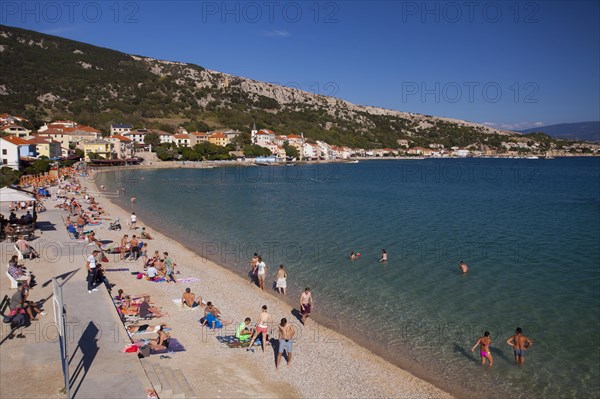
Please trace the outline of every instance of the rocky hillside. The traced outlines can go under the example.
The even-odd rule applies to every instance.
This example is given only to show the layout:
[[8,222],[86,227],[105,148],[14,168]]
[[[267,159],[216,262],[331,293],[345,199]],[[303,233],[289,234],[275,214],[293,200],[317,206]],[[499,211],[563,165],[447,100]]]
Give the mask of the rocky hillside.
[[227,127],[247,131],[254,122],[259,128],[266,127],[282,133],[302,133],[313,139],[322,139],[334,144],[368,148],[397,147],[397,140],[407,139],[416,145],[438,142],[449,146],[454,145],[487,144],[495,148],[505,135],[515,134],[464,121],[356,105],[343,100],[209,70],[196,65],[155,59],[127,54],[49,35],[0,25],[0,51],[2,55],[0,66],[0,111],[25,116],[38,124],[51,118],[64,117],[105,129],[113,122],[129,122],[139,125],[186,123],[190,126]]

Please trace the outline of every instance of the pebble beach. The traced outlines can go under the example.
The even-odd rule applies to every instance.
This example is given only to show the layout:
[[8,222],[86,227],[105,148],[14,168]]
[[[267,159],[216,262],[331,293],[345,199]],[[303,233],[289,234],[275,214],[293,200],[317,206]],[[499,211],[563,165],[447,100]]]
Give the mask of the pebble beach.
[[[150,293],[153,302],[169,315],[159,320],[172,327],[170,334],[184,345],[187,351],[175,353],[172,359],[160,359],[165,362],[173,362],[181,369],[199,397],[312,397],[369,398],[384,397],[413,398],[449,398],[451,395],[399,368],[340,334],[309,319],[303,327],[293,314],[294,309],[267,290],[262,292],[257,286],[219,265],[197,255],[187,248],[158,231],[150,230],[153,239],[148,241],[150,254],[156,250],[169,252],[177,266],[177,279],[193,278],[198,280],[187,283],[168,284],[136,279],[131,273],[144,270],[141,261],[119,261],[118,255],[110,255],[106,268],[128,268],[128,271],[106,273],[109,281],[130,294]],[[256,345],[253,352],[240,348],[230,348],[216,340],[216,335],[233,335],[236,324],[249,317],[255,321],[262,305],[267,305],[275,323],[284,317],[291,321],[296,331],[292,363],[288,368],[283,359],[279,371],[275,370],[275,354],[271,346],[264,352]],[[123,234],[135,235],[144,225],[143,220],[138,220],[138,230],[129,230],[130,212],[119,207],[102,194],[91,180],[82,179],[81,183],[113,219],[119,218],[123,227],[122,231],[97,230],[98,238],[118,243]],[[216,331],[201,326],[198,321],[203,315],[203,310],[184,310],[172,301],[180,298],[186,286],[205,301],[210,301],[220,309],[224,320],[234,320],[233,324]],[[275,268],[271,266],[266,282],[268,287],[275,278]],[[315,293],[315,312],[319,311],[318,293]],[[137,198],[136,207],[143,207],[144,198]]]

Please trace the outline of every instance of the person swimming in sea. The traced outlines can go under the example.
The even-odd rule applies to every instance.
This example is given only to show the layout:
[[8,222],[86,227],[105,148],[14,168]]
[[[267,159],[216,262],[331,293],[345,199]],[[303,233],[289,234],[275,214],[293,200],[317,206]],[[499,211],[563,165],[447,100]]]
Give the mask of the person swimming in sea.
[[489,363],[489,367],[492,367],[493,363],[493,358],[490,350],[491,340],[489,331],[485,331],[484,336],[479,338],[471,350],[472,353],[479,344],[480,348],[481,364],[483,367],[487,358]]
[[350,256],[350,260],[355,260],[357,257],[354,251],[352,251]]
[[385,249],[382,249],[381,253],[381,257],[379,261],[380,262],[386,262],[388,259],[388,255]]

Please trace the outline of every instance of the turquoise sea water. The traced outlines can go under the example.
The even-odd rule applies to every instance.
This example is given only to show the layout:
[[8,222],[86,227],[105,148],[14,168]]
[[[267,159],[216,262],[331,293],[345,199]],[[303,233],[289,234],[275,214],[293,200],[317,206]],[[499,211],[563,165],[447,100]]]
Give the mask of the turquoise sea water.
[[[462,395],[508,397],[599,397],[600,268],[600,158],[547,160],[476,159],[452,160],[369,161],[353,164],[139,171],[99,174],[97,181],[112,190],[123,185],[128,193],[116,200],[126,209],[131,209],[130,196],[137,196],[136,213],[149,225],[177,238],[196,252],[245,275],[253,252],[262,253],[273,277],[277,266],[283,262],[288,270],[289,297],[295,300],[304,286],[311,286],[322,321],[418,375]],[[525,368],[514,367],[512,350],[505,342],[518,325],[536,344],[528,351]],[[494,369],[481,369],[478,354],[469,351],[484,330],[491,332]],[[463,260],[471,267],[467,276],[458,273],[458,261]],[[377,262],[382,248],[387,250],[390,260],[384,264]],[[361,252],[360,260],[349,261],[350,251]]]

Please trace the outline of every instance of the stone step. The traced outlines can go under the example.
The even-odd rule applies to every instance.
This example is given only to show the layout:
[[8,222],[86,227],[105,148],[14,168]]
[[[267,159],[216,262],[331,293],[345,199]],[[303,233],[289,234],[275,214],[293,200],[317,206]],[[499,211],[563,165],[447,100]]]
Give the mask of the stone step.
[[167,367],[163,367],[155,363],[154,365],[154,369],[158,378],[158,381],[160,381],[161,391],[158,396],[162,399],[171,399],[173,396],[173,389],[168,378],[166,371]]
[[142,360],[142,364],[146,372],[146,374],[151,383],[153,387],[153,388],[157,394],[160,394],[162,386],[160,381],[155,370],[154,365],[153,363],[147,360]]
[[179,370],[174,370],[175,375],[179,381],[180,385],[183,389],[184,394],[186,399],[192,399],[197,397],[194,392],[190,384],[181,370],[177,369]]
[[166,378],[171,386],[172,390],[172,394],[171,398],[176,399],[185,399],[185,395],[183,389],[180,384],[172,368],[168,367],[163,367],[164,373]]

